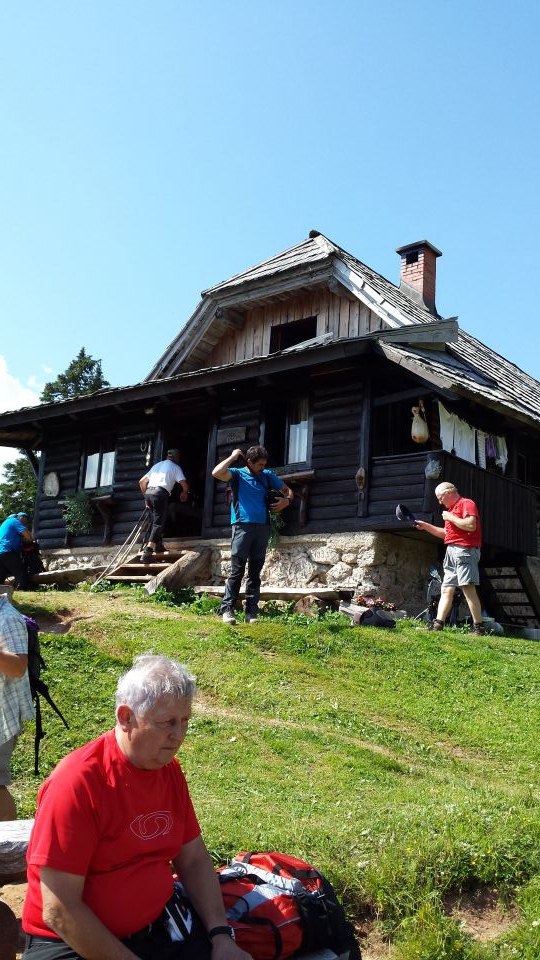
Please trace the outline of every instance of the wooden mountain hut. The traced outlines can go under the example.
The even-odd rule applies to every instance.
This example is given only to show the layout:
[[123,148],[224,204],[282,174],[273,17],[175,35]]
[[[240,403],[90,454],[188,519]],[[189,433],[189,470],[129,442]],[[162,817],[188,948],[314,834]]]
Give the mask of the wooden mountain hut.
[[[201,541],[213,548],[205,583],[222,583],[227,573],[229,527],[225,488],[210,477],[213,465],[236,447],[261,442],[270,450],[270,464],[297,491],[277,548],[268,556],[262,583],[309,587],[330,586],[379,594],[414,612],[423,607],[428,567],[440,554],[440,545],[395,518],[396,503],[403,502],[420,517],[437,523],[441,512],[433,492],[438,481],[449,480],[480,505],[484,533],[482,596],[496,618],[537,627],[540,613],[537,528],[540,481],[540,383],[461,329],[456,318],[442,319],[435,306],[437,250],[428,240],[399,247],[400,283],[395,285],[315,230],[307,240],[203,292],[194,313],[142,382],[125,388],[109,388],[89,396],[0,414],[0,444],[25,449],[32,460],[41,451],[34,531],[49,562],[105,557],[123,543],[142,513],[139,476],[170,447],[178,447],[191,490],[189,505],[174,505],[166,532],[170,547]],[[88,492],[93,511],[91,533],[67,537],[64,518],[65,498],[79,490]],[[412,439],[413,406],[423,426],[423,439]]]

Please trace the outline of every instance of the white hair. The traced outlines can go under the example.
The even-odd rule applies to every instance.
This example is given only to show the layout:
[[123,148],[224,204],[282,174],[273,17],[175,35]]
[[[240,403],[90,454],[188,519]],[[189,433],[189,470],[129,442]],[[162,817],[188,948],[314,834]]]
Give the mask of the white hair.
[[435,495],[437,496],[444,493],[451,492],[458,492],[456,486],[450,482],[441,482],[435,489]]
[[118,682],[115,695],[116,706],[126,705],[137,715],[142,715],[152,708],[160,698],[171,695],[180,699],[188,698],[192,699],[196,692],[196,680],[185,665],[162,655],[145,654],[136,657],[131,668],[121,676]]

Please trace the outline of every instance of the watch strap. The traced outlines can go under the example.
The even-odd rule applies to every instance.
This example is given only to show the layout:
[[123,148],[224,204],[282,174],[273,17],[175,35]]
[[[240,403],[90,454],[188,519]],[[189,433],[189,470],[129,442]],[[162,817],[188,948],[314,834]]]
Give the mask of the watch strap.
[[226,935],[234,940],[234,930],[230,926],[226,925],[219,925],[221,926],[216,926],[210,929],[207,934],[208,937],[211,941],[215,936],[222,935]]

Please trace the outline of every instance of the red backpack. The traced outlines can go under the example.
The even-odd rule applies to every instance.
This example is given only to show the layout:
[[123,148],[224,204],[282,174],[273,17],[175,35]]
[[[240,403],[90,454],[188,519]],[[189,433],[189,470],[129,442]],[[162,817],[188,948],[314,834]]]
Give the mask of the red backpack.
[[355,939],[352,926],[347,920],[330,883],[310,865],[294,857],[279,853],[249,853],[243,852],[234,857],[230,865],[219,869],[218,874],[228,921],[235,931],[236,942],[256,960],[283,960],[301,952],[331,947],[342,960],[361,960],[360,951]]

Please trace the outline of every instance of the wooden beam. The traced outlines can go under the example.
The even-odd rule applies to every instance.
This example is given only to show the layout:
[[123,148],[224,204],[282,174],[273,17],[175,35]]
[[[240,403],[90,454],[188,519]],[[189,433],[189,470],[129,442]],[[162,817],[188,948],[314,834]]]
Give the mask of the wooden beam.
[[218,419],[216,415],[211,425],[208,438],[207,455],[207,468],[204,499],[201,534],[203,538],[208,537],[208,530],[212,526],[215,485],[215,481],[211,472],[216,463],[217,447]]
[[378,338],[381,340],[411,345],[418,344],[425,346],[429,344],[443,344],[457,341],[459,332],[459,326],[456,318],[451,318],[444,320],[433,320],[433,322],[413,324],[379,332]]
[[33,471],[36,478],[39,476],[40,464],[33,450],[25,446],[24,451],[26,456],[31,466]]
[[352,291],[348,288],[335,277],[330,277],[327,286],[331,293],[346,299],[350,302],[357,302],[357,298]]
[[358,493],[357,517],[365,517],[368,511],[370,470],[371,440],[372,406],[372,387],[371,378],[369,374],[364,381],[360,430],[360,460],[357,473],[357,484],[361,482],[362,486]]
[[389,394],[378,396],[373,399],[373,406],[378,407],[393,403],[411,399],[418,399],[419,395],[419,387],[407,390],[399,391]]
[[214,318],[222,323],[226,327],[237,329],[243,329],[246,321],[246,312],[232,307],[225,308],[223,307],[218,307],[214,314]]

